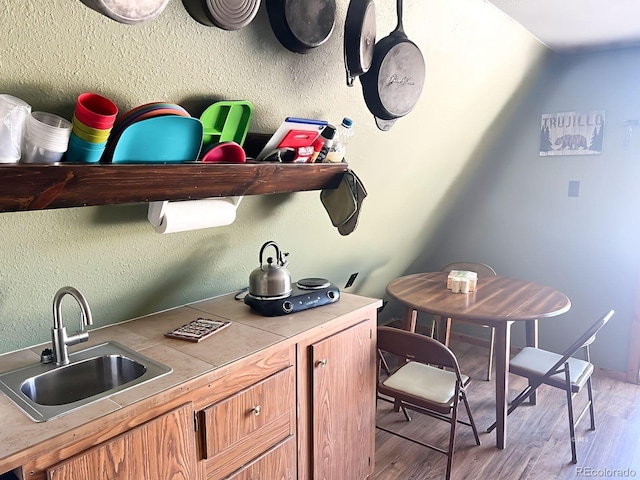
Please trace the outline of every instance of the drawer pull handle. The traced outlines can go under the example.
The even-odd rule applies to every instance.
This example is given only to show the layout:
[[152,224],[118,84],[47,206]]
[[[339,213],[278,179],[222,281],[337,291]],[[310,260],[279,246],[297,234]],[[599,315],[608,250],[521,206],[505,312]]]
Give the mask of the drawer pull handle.
[[328,360],[326,358],[319,360],[317,363],[318,366],[322,367],[326,367]]
[[252,409],[252,414],[253,412],[254,416],[258,416],[261,414],[262,408],[259,404]]

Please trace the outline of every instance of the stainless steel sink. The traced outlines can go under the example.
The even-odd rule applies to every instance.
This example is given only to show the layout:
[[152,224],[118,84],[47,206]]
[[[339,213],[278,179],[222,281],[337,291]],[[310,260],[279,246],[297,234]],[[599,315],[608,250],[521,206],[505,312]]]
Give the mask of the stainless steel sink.
[[0,390],[36,422],[47,421],[83,406],[171,372],[170,368],[132,350],[116,342],[107,342],[69,355],[70,364],[58,367],[51,363],[45,364],[39,363],[8,372],[0,374]]

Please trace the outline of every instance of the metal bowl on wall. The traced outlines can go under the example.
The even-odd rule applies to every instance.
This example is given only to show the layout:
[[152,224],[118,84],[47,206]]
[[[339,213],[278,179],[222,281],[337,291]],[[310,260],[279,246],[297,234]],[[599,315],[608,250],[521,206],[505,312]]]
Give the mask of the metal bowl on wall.
[[255,18],[260,6],[260,0],[182,0],[183,5],[191,17],[198,22],[206,26],[216,27],[230,31],[238,30],[249,24]]
[[131,25],[154,19],[163,12],[169,1],[170,0],[81,0],[82,3],[92,9],[120,23]]

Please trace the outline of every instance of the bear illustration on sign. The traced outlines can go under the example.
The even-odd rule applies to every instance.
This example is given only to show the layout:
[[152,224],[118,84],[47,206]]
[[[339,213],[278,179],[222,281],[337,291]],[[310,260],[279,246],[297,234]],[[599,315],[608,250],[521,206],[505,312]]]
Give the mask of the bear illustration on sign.
[[566,134],[559,137],[555,140],[555,145],[560,149],[571,149],[569,150],[587,149],[587,140],[585,136],[578,134]]

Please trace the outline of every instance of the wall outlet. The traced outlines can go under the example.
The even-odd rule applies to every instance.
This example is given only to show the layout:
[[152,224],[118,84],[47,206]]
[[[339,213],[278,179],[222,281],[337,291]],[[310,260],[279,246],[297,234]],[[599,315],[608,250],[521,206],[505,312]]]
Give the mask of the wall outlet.
[[580,182],[578,181],[569,181],[568,188],[568,196],[571,197],[577,197],[579,196],[579,192]]

